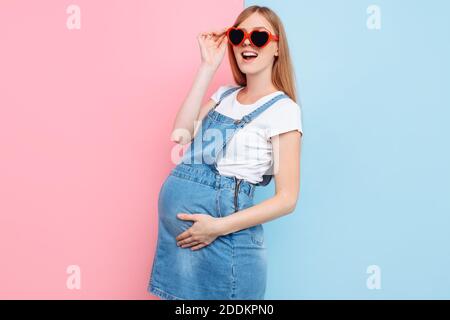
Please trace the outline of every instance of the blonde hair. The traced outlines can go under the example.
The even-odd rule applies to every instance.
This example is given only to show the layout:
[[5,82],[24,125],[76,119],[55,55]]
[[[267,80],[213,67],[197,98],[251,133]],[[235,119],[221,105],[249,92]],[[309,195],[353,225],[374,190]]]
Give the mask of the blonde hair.
[[[270,23],[274,30],[275,34],[279,36],[278,47],[278,57],[275,57],[272,70],[272,82],[275,87],[286,94],[294,101],[297,103],[297,98],[295,80],[295,75],[287,41],[285,30],[281,20],[276,13],[267,7],[254,5],[248,7],[241,12],[234,22],[233,27],[236,27],[251,15],[254,13],[259,13]],[[236,83],[241,86],[246,86],[246,75],[240,71],[233,50],[232,45],[228,42],[228,54],[233,77]]]

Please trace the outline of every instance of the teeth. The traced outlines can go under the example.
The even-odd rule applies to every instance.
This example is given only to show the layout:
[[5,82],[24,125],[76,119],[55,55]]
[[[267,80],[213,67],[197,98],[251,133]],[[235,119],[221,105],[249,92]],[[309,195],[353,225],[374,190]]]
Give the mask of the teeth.
[[243,57],[257,57],[257,54],[252,52],[244,52],[242,53]]

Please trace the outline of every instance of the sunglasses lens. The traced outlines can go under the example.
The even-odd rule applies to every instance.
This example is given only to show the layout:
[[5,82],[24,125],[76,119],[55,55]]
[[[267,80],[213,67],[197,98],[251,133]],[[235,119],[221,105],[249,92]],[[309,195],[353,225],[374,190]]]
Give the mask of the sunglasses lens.
[[267,42],[269,38],[269,34],[267,32],[261,31],[254,31],[251,35],[251,39],[254,45],[258,47],[260,47],[264,46]]
[[232,44],[237,45],[241,42],[244,37],[244,33],[242,30],[236,29],[232,29],[229,34],[229,39]]

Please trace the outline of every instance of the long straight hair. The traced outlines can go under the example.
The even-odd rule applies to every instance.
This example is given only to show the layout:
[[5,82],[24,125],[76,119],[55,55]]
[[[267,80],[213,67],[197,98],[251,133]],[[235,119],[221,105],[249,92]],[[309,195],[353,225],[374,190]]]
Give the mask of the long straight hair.
[[[294,101],[297,103],[296,87],[295,82],[295,75],[287,41],[285,30],[281,20],[276,13],[267,7],[254,5],[248,7],[241,12],[234,22],[233,27],[236,27],[251,15],[256,12],[262,15],[270,23],[274,30],[275,34],[279,36],[278,47],[278,57],[275,57],[272,69],[272,82],[275,87],[286,94]],[[241,72],[238,65],[234,54],[232,45],[228,42],[228,55],[233,76],[236,83],[241,86],[246,86],[247,83],[245,74]]]

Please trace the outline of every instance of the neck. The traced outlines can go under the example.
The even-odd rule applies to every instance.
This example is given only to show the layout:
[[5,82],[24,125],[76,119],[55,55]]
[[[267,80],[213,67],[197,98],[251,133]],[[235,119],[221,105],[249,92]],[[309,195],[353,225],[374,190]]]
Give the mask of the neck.
[[250,99],[254,99],[270,94],[279,90],[273,85],[272,80],[272,66],[269,65],[268,67],[255,74],[246,74],[246,81],[247,83],[245,88],[240,91],[244,91],[243,94]]

